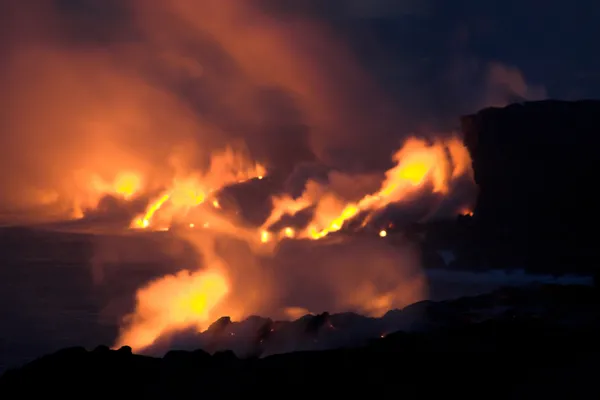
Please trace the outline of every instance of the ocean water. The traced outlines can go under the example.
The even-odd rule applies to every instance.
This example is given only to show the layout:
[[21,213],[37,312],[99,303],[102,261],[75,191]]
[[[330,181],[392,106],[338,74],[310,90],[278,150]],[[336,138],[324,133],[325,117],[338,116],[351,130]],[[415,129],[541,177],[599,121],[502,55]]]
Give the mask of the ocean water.
[[[117,336],[120,317],[132,309],[136,288],[158,276],[171,272],[175,263],[162,255],[150,244],[148,254],[142,258],[138,255],[129,259],[120,256],[119,252],[127,254],[120,238],[105,238],[82,235],[10,231],[0,233],[0,370],[20,365],[47,353],[69,346],[80,345],[91,348],[101,344],[111,345]],[[94,255],[105,250],[114,255],[114,260],[109,259],[102,260],[101,270]]]

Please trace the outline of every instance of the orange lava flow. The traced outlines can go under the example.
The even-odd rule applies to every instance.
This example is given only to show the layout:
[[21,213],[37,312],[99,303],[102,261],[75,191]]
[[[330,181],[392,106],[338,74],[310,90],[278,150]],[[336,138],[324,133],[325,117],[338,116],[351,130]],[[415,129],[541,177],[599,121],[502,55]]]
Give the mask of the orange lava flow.
[[175,177],[167,189],[149,203],[145,211],[131,220],[130,227],[134,229],[150,229],[155,228],[161,230],[168,229],[176,218],[184,218],[192,209],[204,204],[210,197],[211,205],[216,209],[222,208],[218,200],[209,196],[229,185],[243,182],[253,179],[262,179],[266,173],[266,168],[260,164],[247,161],[244,157],[227,149],[225,153],[217,155],[212,158],[210,169],[206,174],[191,173]]
[[304,231],[297,233],[295,237],[317,240],[341,229],[345,223],[362,213],[373,214],[393,203],[399,203],[416,195],[427,187],[432,193],[447,194],[453,181],[472,174],[470,154],[459,138],[453,137],[446,140],[439,139],[430,143],[425,140],[410,137],[392,158],[396,165],[386,172],[385,178],[378,191],[366,195],[356,202],[347,203],[330,193],[320,191],[309,183],[305,192],[299,198],[283,197],[273,198],[271,214],[261,229],[266,233],[268,228],[286,215],[293,215],[309,207],[315,206],[315,212],[312,220]]

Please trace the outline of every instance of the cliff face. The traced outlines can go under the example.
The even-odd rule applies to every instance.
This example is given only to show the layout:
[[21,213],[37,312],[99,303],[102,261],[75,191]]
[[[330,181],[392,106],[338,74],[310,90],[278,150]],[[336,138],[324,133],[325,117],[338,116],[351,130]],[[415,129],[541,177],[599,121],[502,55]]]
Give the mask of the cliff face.
[[478,246],[483,250],[487,262],[491,264],[520,264],[531,270],[550,272],[590,272],[599,264],[595,240],[598,223],[597,195],[600,134],[600,101],[543,101],[512,105],[504,108],[490,108],[462,118],[461,122],[466,144],[472,155],[475,178],[480,190],[474,221]]

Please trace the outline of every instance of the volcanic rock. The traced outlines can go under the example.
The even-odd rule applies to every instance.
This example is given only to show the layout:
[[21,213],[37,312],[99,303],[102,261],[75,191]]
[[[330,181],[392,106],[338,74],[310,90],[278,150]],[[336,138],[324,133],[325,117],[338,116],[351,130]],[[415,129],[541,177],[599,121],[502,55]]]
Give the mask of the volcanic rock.
[[[298,395],[326,395],[347,396],[363,393],[375,396],[398,394],[408,398],[458,395],[462,397],[511,398],[596,398],[600,393],[595,374],[600,348],[597,338],[600,333],[600,312],[594,290],[588,287],[547,285],[499,290],[491,294],[445,302],[423,302],[404,310],[391,311],[381,318],[369,318],[348,314],[308,316],[294,322],[272,324],[276,332],[303,333],[309,338],[324,338],[332,332],[351,335],[352,322],[382,328],[402,315],[418,314],[432,323],[418,332],[389,332],[358,347],[316,352],[296,352],[259,358],[241,358],[231,351],[220,351],[212,355],[203,351],[170,351],[162,359],[132,354],[127,347],[115,351],[102,347],[88,353],[84,348],[65,349],[4,374],[0,379],[0,397],[44,395],[79,396],[91,389],[95,395],[132,395],[145,398],[192,396],[247,396],[257,394],[281,397],[282,393]],[[231,322],[226,329],[239,329],[244,323]],[[315,331],[306,332],[307,326],[321,327]],[[257,327],[257,317],[252,317],[250,323]]]
[[600,101],[541,101],[515,104],[502,108],[489,108],[461,119],[465,142],[472,156],[475,179],[480,191],[474,214],[474,221],[477,241],[471,246],[485,250],[485,262],[492,267],[519,266],[531,271],[565,273],[589,273],[598,266],[599,256],[596,248],[595,233],[599,225],[595,187],[600,160],[598,153],[600,142]]
[[232,322],[227,318],[221,318],[206,331],[201,333],[190,332],[173,336],[167,346],[148,349],[149,354],[160,355],[173,348],[184,350],[202,349],[210,353],[231,350],[240,358],[260,357],[297,351],[310,351],[363,346],[371,340],[397,331],[424,332],[440,328],[457,327],[504,316],[514,317],[521,316],[536,318],[552,318],[557,321],[575,321],[579,323],[589,323],[588,318],[595,314],[591,308],[597,303],[593,288],[586,286],[535,285],[526,287],[506,288],[488,294],[445,301],[422,301],[408,306],[401,310],[391,310],[379,318],[368,317],[349,312],[337,314],[306,315],[294,321],[279,321],[253,316],[238,322]]

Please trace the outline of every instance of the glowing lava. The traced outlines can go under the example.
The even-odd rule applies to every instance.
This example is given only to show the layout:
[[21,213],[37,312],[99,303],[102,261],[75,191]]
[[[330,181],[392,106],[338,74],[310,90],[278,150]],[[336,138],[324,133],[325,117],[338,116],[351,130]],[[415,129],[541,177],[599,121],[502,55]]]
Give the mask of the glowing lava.
[[177,274],[163,277],[138,290],[136,298],[136,312],[131,316],[117,346],[128,345],[137,350],[145,348],[154,343],[156,339],[163,335],[194,326],[199,332],[219,316],[212,314],[213,309],[224,299],[229,292],[229,284],[223,274],[217,271],[201,271],[191,272],[184,270]]
[[[168,230],[174,220],[186,220],[185,225],[191,229],[201,224],[205,228],[211,227],[212,234],[229,234],[246,241],[261,244],[260,248],[272,248],[266,244],[285,239],[320,239],[342,229],[347,222],[360,216],[365,216],[363,224],[379,211],[390,205],[433,193],[444,195],[449,194],[454,180],[470,175],[470,160],[462,143],[454,138],[429,142],[411,137],[393,156],[394,166],[387,172],[378,189],[352,202],[346,202],[324,185],[309,180],[301,197],[295,198],[285,195],[272,198],[272,212],[259,229],[243,227],[222,213],[220,201],[214,196],[221,188],[250,179],[261,179],[265,172],[264,167],[238,158],[232,153],[215,158],[209,171],[204,174],[178,174],[167,188],[150,202],[146,210],[132,221],[132,228]],[[128,320],[117,345],[127,344],[136,350],[144,349],[163,336],[173,332],[192,327],[201,330],[218,317],[216,307],[226,299],[231,290],[229,282],[222,270],[211,269],[193,272],[184,271],[158,279],[138,291],[136,310]],[[394,296],[391,292],[378,292],[368,285],[362,288],[361,307],[365,313],[384,313],[393,304]],[[274,233],[270,227],[287,215],[291,216],[310,208],[313,216],[304,228],[287,226]],[[141,184],[134,176],[123,174],[114,183],[114,191],[131,197]],[[201,221],[189,221],[189,212],[205,204]],[[388,232],[382,228],[377,234],[382,238],[388,237]],[[227,304],[229,314],[235,311]]]
[[[176,176],[167,189],[149,203],[144,213],[137,216],[131,221],[130,227],[136,229],[145,229],[155,227],[171,226],[174,220],[184,218],[195,208],[203,204],[216,192],[231,184],[241,183],[251,179],[262,177],[266,172],[265,167],[257,163],[252,163],[231,150],[227,150],[223,153],[212,156],[210,169],[205,174],[193,173]],[[222,208],[217,198],[211,198],[211,204],[216,209]]]
[[377,192],[366,195],[357,202],[346,203],[334,194],[326,191],[313,182],[309,182],[304,193],[297,200],[287,196],[272,198],[273,209],[269,217],[262,226],[264,232],[286,215],[294,215],[301,211],[314,206],[315,210],[311,221],[304,230],[295,234],[297,238],[321,239],[333,232],[341,230],[345,223],[361,214],[365,214],[365,222],[369,221],[374,214],[393,203],[398,203],[419,195],[424,190],[428,190],[432,193],[447,194],[453,181],[464,176],[472,176],[470,155],[460,139],[453,137],[446,140],[436,140],[430,143],[423,139],[409,138],[393,157],[396,165],[386,172],[386,177]]

